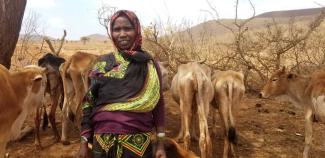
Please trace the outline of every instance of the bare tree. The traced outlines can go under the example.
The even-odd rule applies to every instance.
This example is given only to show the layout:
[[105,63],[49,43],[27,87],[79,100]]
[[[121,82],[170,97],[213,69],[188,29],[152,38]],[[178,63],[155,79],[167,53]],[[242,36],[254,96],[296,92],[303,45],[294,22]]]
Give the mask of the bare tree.
[[236,61],[244,70],[246,72],[244,80],[246,88],[248,85],[247,76],[250,71],[250,70],[254,70],[262,79],[266,78],[262,71],[255,65],[252,59],[247,53],[249,50],[249,46],[248,46],[246,34],[248,30],[248,28],[247,24],[255,18],[255,7],[251,1],[252,0],[248,0],[248,1],[253,12],[251,17],[247,19],[243,20],[238,20],[238,12],[239,0],[235,0],[235,18],[233,23],[234,27],[229,26],[221,22],[218,12],[215,6],[208,0],[206,0],[206,1],[210,8],[210,10],[203,10],[209,13],[212,17],[214,17],[216,23],[231,32],[234,38],[232,44],[228,46],[233,50],[233,54],[229,55],[230,58],[224,58],[227,60],[236,60]]
[[[159,25],[156,21],[155,23],[151,23],[149,26],[145,27],[142,28],[143,32],[144,40],[149,43],[149,49],[153,49],[155,50],[150,50],[154,52],[155,56],[156,59],[160,60],[164,58],[168,58],[169,60],[170,48],[171,46],[173,42],[167,42],[171,44],[166,46],[163,42],[163,41],[166,42],[166,40],[161,40],[164,38],[159,38],[161,31],[158,31],[162,28],[158,28],[159,26],[162,27],[162,26],[161,22]],[[152,44],[154,45],[151,45]]]
[[4,65],[5,67],[10,68],[11,62],[11,58],[14,52],[15,47],[19,37],[19,33],[21,28],[22,21],[26,5],[27,0],[0,0],[0,64]]
[[[311,35],[320,25],[323,21],[325,16],[325,12],[323,11],[310,23],[307,29],[307,30],[300,27],[295,26],[295,18],[291,18],[287,27],[285,28],[282,27],[278,25],[276,21],[273,18],[273,23],[267,25],[266,29],[267,30],[263,33],[258,34],[258,40],[261,41],[266,41],[265,46],[269,46],[263,49],[266,49],[269,47],[272,47],[272,51],[271,49],[270,54],[274,59],[274,64],[273,64],[275,69],[280,69],[280,68],[283,63],[283,60],[282,62],[284,56],[289,53],[289,50],[294,49],[302,43],[305,43],[306,41]],[[297,64],[299,63],[298,61]]]
[[[305,31],[294,26],[294,19],[290,21],[288,27],[282,27],[273,19],[272,23],[267,24],[263,31],[254,34],[254,32],[249,30],[249,22],[255,18],[255,8],[251,1],[252,0],[248,0],[253,12],[252,16],[249,19],[239,20],[238,15],[239,0],[235,0],[235,17],[233,25],[226,25],[219,19],[219,15],[215,7],[207,0],[208,5],[210,6],[210,10],[204,10],[215,18],[216,23],[229,31],[234,37],[232,42],[227,46],[231,51],[223,60],[234,61],[235,65],[231,68],[240,67],[246,72],[245,79],[245,85],[249,86],[247,78],[249,73],[256,73],[261,81],[265,80],[270,70],[281,68],[280,65],[284,64],[283,58],[293,49],[308,39],[312,32],[314,32],[320,25],[324,19],[324,14],[323,12],[312,21]],[[255,88],[249,87],[248,89],[252,90]],[[256,79],[252,80],[256,83]]]
[[168,20],[166,24],[161,21],[151,23],[151,25],[143,28],[144,45],[145,49],[154,54],[155,59],[162,61],[168,61],[168,69],[173,73],[175,73],[179,64],[183,61],[197,61],[202,59],[206,59],[209,54],[206,48],[211,43],[207,36],[206,28],[199,32],[199,38],[194,32],[191,25],[191,22],[184,19],[183,21],[174,24],[169,21]]
[[[22,34],[19,39],[19,41],[17,44],[15,53],[16,59],[19,59],[15,62],[19,62],[16,64],[20,66],[25,65],[32,64],[33,60],[38,54],[34,52],[30,52],[30,48],[33,40],[38,40],[38,35],[37,30],[39,26],[38,22],[39,20],[39,14],[38,16],[35,12],[31,11],[24,19],[22,25]],[[27,56],[33,56],[32,58],[28,58]]]
[[103,4],[98,10],[97,13],[97,15],[100,25],[102,25],[105,29],[110,40],[111,38],[111,36],[109,32],[109,23],[111,19],[110,19],[113,14],[117,11],[117,7],[113,7],[108,5]]

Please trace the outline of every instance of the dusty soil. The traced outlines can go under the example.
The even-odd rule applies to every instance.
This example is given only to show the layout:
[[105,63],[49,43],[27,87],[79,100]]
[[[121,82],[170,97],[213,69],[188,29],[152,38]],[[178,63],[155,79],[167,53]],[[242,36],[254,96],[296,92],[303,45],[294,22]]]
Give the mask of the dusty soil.
[[[236,118],[239,141],[237,149],[238,156],[244,158],[295,158],[302,157],[304,138],[304,129],[303,110],[299,109],[288,103],[281,103],[276,101],[259,99],[255,96],[247,95],[237,109],[237,114]],[[33,158],[69,158],[74,156],[78,150],[79,144],[78,130],[72,124],[70,135],[71,145],[64,146],[60,143],[55,143],[51,129],[41,132],[41,141],[43,146],[42,150],[36,149],[34,145],[34,136],[30,135],[18,142],[12,142],[7,146],[7,150],[12,158],[26,157]],[[170,93],[165,93],[167,112],[167,132],[168,136],[175,137],[180,127],[180,114],[178,106],[172,99]],[[324,126],[318,123],[314,123],[313,127],[314,131],[314,139],[312,148],[310,154],[310,158],[321,158],[325,157]],[[220,157],[223,146],[223,134],[220,121],[217,122],[217,134],[213,138],[213,148],[215,157]],[[193,141],[190,149],[199,155],[198,143]],[[210,130],[212,125],[211,117],[209,117],[209,124]],[[58,125],[60,129],[60,119],[58,119]]]

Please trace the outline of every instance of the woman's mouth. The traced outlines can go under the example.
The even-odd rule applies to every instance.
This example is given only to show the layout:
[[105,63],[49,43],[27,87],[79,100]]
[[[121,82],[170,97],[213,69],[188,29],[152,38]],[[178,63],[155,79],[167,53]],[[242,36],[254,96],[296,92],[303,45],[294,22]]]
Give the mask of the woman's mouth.
[[118,42],[121,44],[119,45],[128,45],[129,43],[129,41],[127,40],[122,40]]

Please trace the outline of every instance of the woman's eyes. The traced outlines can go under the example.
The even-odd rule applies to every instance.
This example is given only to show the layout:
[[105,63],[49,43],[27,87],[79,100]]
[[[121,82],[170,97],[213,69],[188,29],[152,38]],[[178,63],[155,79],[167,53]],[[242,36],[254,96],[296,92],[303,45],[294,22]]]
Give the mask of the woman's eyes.
[[132,27],[116,27],[118,28],[113,28],[114,33],[115,32],[119,32],[123,30],[124,31],[128,32],[134,30],[134,28]]
[[135,29],[132,27],[125,27],[124,30],[127,31],[131,31]]

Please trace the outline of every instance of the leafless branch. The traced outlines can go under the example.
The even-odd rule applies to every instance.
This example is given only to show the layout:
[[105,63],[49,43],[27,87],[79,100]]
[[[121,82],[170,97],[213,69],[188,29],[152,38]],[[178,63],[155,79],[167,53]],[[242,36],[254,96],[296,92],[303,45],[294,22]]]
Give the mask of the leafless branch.
[[56,54],[56,52],[49,38],[48,37],[44,37],[45,42],[47,43],[50,49],[53,54]]
[[60,44],[58,49],[56,52],[49,38],[48,37],[44,37],[45,42],[47,43],[50,49],[53,54],[58,56],[61,50],[65,40],[66,34],[67,36],[66,30],[62,31],[64,32],[62,38],[60,40]]
[[117,11],[117,7],[113,7],[108,5],[104,5],[104,4],[98,9],[97,13],[97,17],[100,24],[101,25],[104,27],[109,38],[110,40],[111,38],[111,37],[109,29],[109,24],[111,19],[110,19],[113,14]]
[[325,7],[324,5],[318,2],[314,1],[315,4],[321,7]]
[[208,0],[206,0],[207,3],[211,11],[207,10],[200,10],[206,12],[215,19],[216,23],[228,30],[232,32],[233,34],[234,32],[234,30],[230,27],[222,23],[219,17],[218,11],[217,11],[215,6],[213,6],[213,4]]
[[67,34],[65,29],[64,32],[64,33],[60,41],[60,44],[58,50],[56,51],[56,55],[59,56],[59,54],[62,48],[64,41],[65,43],[65,38]]

